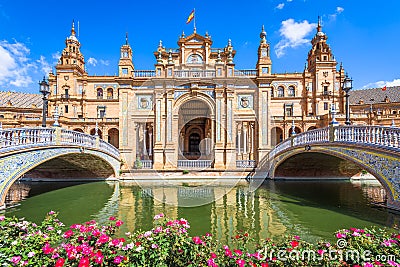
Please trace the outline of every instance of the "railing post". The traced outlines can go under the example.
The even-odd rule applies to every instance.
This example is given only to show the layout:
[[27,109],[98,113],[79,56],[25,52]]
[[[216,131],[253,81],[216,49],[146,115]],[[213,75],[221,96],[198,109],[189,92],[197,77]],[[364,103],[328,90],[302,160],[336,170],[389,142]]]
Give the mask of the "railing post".
[[100,138],[98,135],[94,137],[96,138],[95,141],[95,146],[98,150],[100,147]]
[[56,145],[60,145],[61,143],[61,137],[62,129],[61,127],[57,127],[55,130],[55,143]]
[[335,127],[332,123],[330,126],[329,124],[329,142],[334,142],[335,140]]

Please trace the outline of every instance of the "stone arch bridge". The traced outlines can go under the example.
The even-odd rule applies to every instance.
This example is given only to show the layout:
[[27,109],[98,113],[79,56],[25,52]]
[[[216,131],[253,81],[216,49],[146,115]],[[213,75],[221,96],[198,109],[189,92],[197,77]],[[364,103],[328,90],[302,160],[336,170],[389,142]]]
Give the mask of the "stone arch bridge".
[[259,186],[265,178],[273,179],[287,177],[351,177],[363,170],[369,172],[380,182],[387,192],[387,206],[393,209],[400,210],[400,128],[394,127],[366,126],[331,126],[325,128],[313,130],[293,136],[274,147],[259,163],[257,168],[248,177],[253,188]]
[[56,128],[24,128],[0,129],[0,206],[4,207],[6,195],[11,185],[22,176],[27,174],[31,177],[42,178],[40,177],[53,178],[96,178],[100,177],[107,178],[113,176],[118,178],[120,169],[120,154],[117,148],[102,140],[97,136],[88,135],[83,133],[55,127]]

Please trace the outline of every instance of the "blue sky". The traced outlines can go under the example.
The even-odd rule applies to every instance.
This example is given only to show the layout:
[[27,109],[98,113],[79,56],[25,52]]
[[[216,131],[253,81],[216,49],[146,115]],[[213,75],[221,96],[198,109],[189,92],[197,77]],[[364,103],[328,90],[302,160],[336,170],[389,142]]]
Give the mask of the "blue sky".
[[38,92],[38,81],[55,65],[64,46],[65,38],[70,35],[71,23],[74,18],[77,30],[79,21],[79,39],[89,75],[112,75],[116,74],[120,47],[125,41],[125,32],[129,33],[129,42],[133,49],[135,69],[153,69],[155,61],[153,53],[161,39],[164,46],[174,48],[181,33],[189,34],[193,33],[193,23],[186,25],[186,20],[192,9],[196,8],[196,20],[197,32],[204,35],[206,31],[211,35],[214,47],[225,47],[229,38],[237,52],[235,59],[237,69],[255,69],[261,25],[265,25],[268,40],[272,49],[273,73],[302,72],[311,45],[309,41],[315,33],[315,28],[318,16],[322,17],[324,31],[328,36],[328,41],[338,62],[343,62],[343,65],[353,80],[354,89],[400,85],[400,53],[398,48],[400,43],[400,1],[392,0],[381,2],[374,1],[296,0],[231,1],[189,0],[151,1],[116,0],[112,1],[28,1],[0,0],[0,90],[4,91],[9,90],[34,93]]

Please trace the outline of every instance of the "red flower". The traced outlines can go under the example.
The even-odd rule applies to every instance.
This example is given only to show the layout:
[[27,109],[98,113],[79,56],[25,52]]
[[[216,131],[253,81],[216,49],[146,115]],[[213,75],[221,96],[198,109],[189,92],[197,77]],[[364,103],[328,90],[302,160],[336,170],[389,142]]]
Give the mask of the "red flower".
[[123,221],[119,220],[117,220],[115,224],[117,226],[115,227],[120,227],[123,223]]
[[234,250],[234,251],[237,255],[241,256],[243,254],[241,250],[237,249]]
[[65,259],[63,258],[59,258],[56,262],[55,267],[62,267],[64,265],[65,261]]
[[90,261],[88,257],[82,257],[79,263],[78,267],[89,267],[90,263]]
[[102,263],[104,256],[100,250],[98,251],[97,251],[94,257],[94,261],[98,264],[102,264]]
[[198,245],[198,244],[202,244],[203,242],[200,237],[196,236],[192,238],[193,242]]
[[300,242],[294,240],[290,242],[290,245],[293,247],[291,248],[295,248],[298,247],[299,243]]
[[72,236],[74,233],[72,230],[67,230],[69,231],[66,231],[63,235],[64,238],[68,238]]
[[261,263],[261,267],[268,267],[269,266],[268,263]]
[[110,216],[109,219],[111,221],[113,221],[117,219],[113,216]]
[[216,254],[212,252],[211,254],[210,254],[212,259],[218,258],[217,257],[217,255]]

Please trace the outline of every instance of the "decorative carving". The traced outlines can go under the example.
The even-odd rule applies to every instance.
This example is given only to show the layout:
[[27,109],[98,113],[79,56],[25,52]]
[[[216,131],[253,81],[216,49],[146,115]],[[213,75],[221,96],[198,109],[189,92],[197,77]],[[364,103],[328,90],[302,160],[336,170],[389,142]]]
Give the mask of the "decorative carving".
[[241,109],[253,109],[253,95],[238,95],[238,108]]
[[151,110],[152,108],[152,96],[150,95],[137,95],[137,97],[138,101],[137,106],[139,110]]

